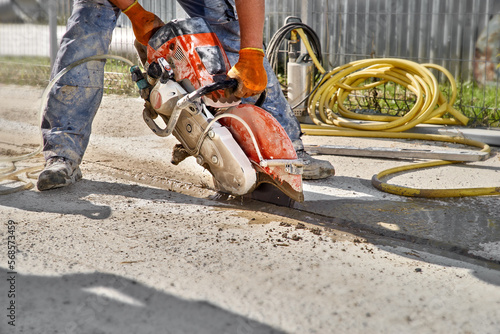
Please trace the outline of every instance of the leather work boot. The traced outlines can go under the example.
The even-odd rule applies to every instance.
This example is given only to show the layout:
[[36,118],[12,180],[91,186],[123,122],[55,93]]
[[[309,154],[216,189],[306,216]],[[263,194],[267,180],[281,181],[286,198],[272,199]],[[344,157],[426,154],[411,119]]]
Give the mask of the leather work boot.
[[321,179],[326,178],[335,174],[335,170],[333,166],[330,162],[312,158],[308,153],[303,150],[299,150],[297,153],[298,158],[304,161],[302,178],[305,180],[310,180]]
[[52,157],[47,160],[44,170],[39,175],[37,185],[38,190],[42,191],[67,186],[76,182],[82,178],[82,174],[79,165],[63,157]]

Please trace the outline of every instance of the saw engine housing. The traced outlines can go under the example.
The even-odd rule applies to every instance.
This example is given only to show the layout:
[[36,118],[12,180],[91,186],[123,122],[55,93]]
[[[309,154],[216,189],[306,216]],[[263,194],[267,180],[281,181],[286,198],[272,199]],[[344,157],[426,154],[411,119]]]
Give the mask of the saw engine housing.
[[233,87],[238,83],[234,79],[228,80],[227,73],[230,68],[230,64],[220,42],[207,23],[200,17],[178,20],[174,20],[161,27],[151,38],[147,47],[147,61],[144,65],[150,87],[147,99],[166,125],[165,129],[158,125],[147,111],[143,113],[144,120],[154,133],[160,136],[174,135],[180,142],[188,154],[194,156],[199,164],[206,168],[214,177],[214,184],[219,191],[235,195],[245,195],[251,193],[262,183],[272,184],[294,201],[303,201],[301,166],[289,137],[279,123],[268,113],[254,105],[226,102],[223,89]]
[[[189,91],[195,90],[212,83],[226,80],[230,65],[229,61],[217,36],[203,19],[199,18],[190,18],[171,21],[158,30],[150,40],[147,47],[148,63],[152,64],[163,58],[167,61],[172,70],[174,80],[179,83]],[[223,97],[223,90],[211,93],[212,99],[217,99]]]

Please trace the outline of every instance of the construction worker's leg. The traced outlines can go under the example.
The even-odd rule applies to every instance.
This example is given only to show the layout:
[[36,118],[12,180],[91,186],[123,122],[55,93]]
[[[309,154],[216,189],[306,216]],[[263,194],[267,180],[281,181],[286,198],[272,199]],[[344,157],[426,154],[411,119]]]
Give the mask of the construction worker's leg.
[[[46,160],[55,156],[63,157],[79,164],[87,147],[91,129],[91,124],[103,96],[104,61],[91,61],[75,67],[58,80],[50,92],[47,105],[44,112],[41,125],[44,144],[43,150]],[[116,25],[116,20],[119,14],[119,10],[106,0],[75,0],[71,17],[68,21],[67,30],[63,37],[52,72],[52,78],[63,69],[75,62],[94,55],[102,55],[108,52],[113,30]]]
[[[82,177],[79,167],[90,137],[92,121],[99,106],[103,95],[104,61],[90,61],[73,68],[58,80],[49,93],[47,104],[43,114],[42,123],[43,151],[46,162],[45,169],[39,174],[37,186],[39,190],[46,190],[66,186],[77,181]],[[73,10],[67,25],[67,31],[63,37],[52,72],[51,79],[63,69],[78,61],[90,56],[107,54],[113,31],[120,11],[106,0],[75,0]]]

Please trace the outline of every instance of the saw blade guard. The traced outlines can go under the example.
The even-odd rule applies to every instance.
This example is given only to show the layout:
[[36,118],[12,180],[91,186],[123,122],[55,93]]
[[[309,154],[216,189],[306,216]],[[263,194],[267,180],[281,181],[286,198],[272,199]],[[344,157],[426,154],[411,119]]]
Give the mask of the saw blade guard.
[[272,184],[278,188],[295,201],[303,202],[304,198],[302,183],[302,162],[298,158],[295,150],[291,141],[283,128],[275,118],[263,109],[254,105],[246,104],[241,104],[237,106],[229,108],[223,115],[234,115],[238,118],[230,117],[222,117],[219,122],[228,128],[236,141],[241,147],[256,169],[258,173],[257,180],[257,185],[264,182]]

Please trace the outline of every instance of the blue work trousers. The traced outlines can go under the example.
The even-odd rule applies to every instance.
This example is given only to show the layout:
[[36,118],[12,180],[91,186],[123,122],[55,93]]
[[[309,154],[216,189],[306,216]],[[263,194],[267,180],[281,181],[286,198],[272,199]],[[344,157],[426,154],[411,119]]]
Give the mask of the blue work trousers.
[[[46,159],[55,156],[61,156],[80,164],[88,144],[91,131],[92,122],[101,102],[103,94],[104,67],[105,61],[90,61],[76,67],[61,77],[51,90],[43,116],[41,127],[44,144],[43,151]],[[90,56],[107,54],[112,36],[120,10],[106,0],[75,0],[72,14],[67,23],[67,30],[62,39],[52,73],[52,77],[74,62]],[[239,26],[233,0],[177,0],[190,17],[203,17],[210,25],[221,41],[233,66],[237,61],[239,48]],[[284,128],[297,150],[302,149],[300,125],[282,92],[278,81],[266,58],[264,63],[268,78],[267,95],[263,108],[273,115]],[[254,102],[255,98],[243,99],[243,102]]]

